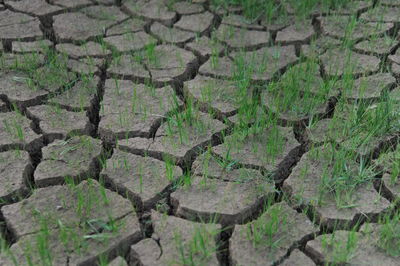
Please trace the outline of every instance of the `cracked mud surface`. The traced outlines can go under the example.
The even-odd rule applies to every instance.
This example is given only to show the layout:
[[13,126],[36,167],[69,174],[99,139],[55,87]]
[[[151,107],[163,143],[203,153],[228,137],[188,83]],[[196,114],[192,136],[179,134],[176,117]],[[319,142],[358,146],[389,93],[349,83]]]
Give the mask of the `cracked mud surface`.
[[304,18],[296,16],[296,6],[282,0],[285,17],[270,20],[265,15],[250,19],[244,7],[214,4],[215,0],[0,0],[0,265],[288,265],[398,265],[400,236],[398,227],[400,191],[400,32],[400,0],[353,0],[346,7],[326,10],[316,4]]

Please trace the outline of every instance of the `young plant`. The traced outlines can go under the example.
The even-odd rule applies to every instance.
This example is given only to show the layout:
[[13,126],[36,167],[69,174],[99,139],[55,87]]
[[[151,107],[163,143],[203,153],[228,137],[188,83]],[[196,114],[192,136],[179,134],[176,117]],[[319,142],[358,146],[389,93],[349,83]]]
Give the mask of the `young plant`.
[[189,240],[190,241],[183,241],[181,234],[178,232],[174,232],[174,239],[176,250],[178,251],[179,257],[173,264],[177,263],[179,265],[188,265],[192,266],[199,265],[207,265],[212,256],[216,254],[218,249],[214,243],[217,235],[219,233],[218,230],[206,228],[203,224],[195,227],[194,232]]
[[287,226],[287,214],[283,212],[281,205],[272,205],[272,203],[268,203],[264,215],[256,220],[248,224],[246,234],[247,239],[252,242],[254,248],[265,247],[272,249],[280,248],[280,243],[282,240],[282,235],[281,233],[285,231]]
[[348,232],[346,231],[337,231],[327,235],[323,235],[322,240],[322,249],[327,253],[326,260],[330,262],[333,265],[344,264],[349,262],[354,256],[358,246],[358,232],[353,230]]
[[400,257],[400,213],[396,212],[391,218],[389,215],[384,216],[383,220],[379,228],[379,237],[377,242],[379,247],[383,249],[388,256]]

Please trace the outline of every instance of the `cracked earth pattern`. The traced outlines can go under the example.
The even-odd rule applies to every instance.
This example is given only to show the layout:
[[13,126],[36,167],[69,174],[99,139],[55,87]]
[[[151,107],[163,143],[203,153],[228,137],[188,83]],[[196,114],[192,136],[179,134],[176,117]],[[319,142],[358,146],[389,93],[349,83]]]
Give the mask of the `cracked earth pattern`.
[[[360,155],[372,155],[384,172],[378,181],[354,189],[356,208],[338,208],[331,197],[324,206],[316,203],[323,170],[323,159],[315,159],[315,153],[330,154],[320,144],[330,140],[347,148],[346,135],[337,137],[328,126],[333,119],[347,120],[353,102],[362,101],[377,104],[383,91],[390,90],[390,96],[399,103],[400,59],[399,38],[400,0],[352,1],[349,8],[336,10],[332,14],[313,10],[310,17],[298,24],[291,17],[285,22],[270,23],[261,17],[251,23],[244,19],[241,7],[216,8],[206,0],[178,1],[144,0],[0,0],[0,236],[10,248],[0,250],[0,265],[324,265],[331,263],[333,251],[324,249],[324,237],[334,234],[337,239],[348,239],[349,228],[362,224],[356,233],[359,240],[358,253],[349,260],[350,265],[400,265],[399,260],[384,253],[367,237],[379,230],[378,217],[388,212],[400,198],[400,184],[392,181],[393,171],[386,162],[397,160],[392,153],[381,154],[381,147],[397,141],[399,132],[391,132],[351,150]],[[273,113],[278,122],[280,154],[271,160],[265,157],[265,142],[275,134],[272,128],[255,131],[238,141],[231,133],[240,120],[238,116],[240,105],[235,99],[238,89],[232,80],[236,77],[235,60],[239,56],[246,65],[256,64],[265,66],[252,73],[246,93],[258,99],[261,107],[257,114]],[[279,89],[304,68],[303,60],[308,57],[318,58],[314,64],[305,66],[313,78],[311,92],[321,99],[315,111],[315,126],[307,127],[310,116],[281,111],[277,103],[282,95],[267,91],[260,92],[257,86],[274,82]],[[279,246],[258,246],[248,238],[264,225],[272,227],[278,223]],[[192,122],[182,125],[172,124],[170,118],[187,115],[191,102],[200,107]],[[327,96],[319,97],[318,92],[328,78],[337,78],[338,84]],[[354,90],[345,93],[339,84],[349,73],[355,77]],[[361,20],[349,36],[346,29],[352,14]],[[220,163],[227,155],[236,163],[228,169]],[[351,49],[340,48],[343,38],[354,43]],[[335,106],[339,97],[345,98],[349,105]],[[190,248],[203,247],[202,252],[191,253]],[[287,5],[289,17],[294,11]],[[248,123],[258,123],[254,117]],[[349,62],[357,62],[349,69]]]

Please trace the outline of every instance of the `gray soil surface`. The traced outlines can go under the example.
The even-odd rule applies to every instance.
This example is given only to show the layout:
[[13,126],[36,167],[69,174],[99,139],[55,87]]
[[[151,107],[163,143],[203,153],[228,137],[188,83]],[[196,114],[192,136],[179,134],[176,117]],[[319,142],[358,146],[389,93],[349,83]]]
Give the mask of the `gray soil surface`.
[[[311,1],[119,0],[0,0],[0,265],[108,265],[112,266],[161,265],[269,265],[273,266],[344,265],[399,265],[400,246],[400,145],[400,0],[354,0],[341,7],[325,7],[321,2],[309,7]],[[269,12],[260,13],[264,3],[270,7]],[[229,2],[245,2],[245,6],[225,4]]]

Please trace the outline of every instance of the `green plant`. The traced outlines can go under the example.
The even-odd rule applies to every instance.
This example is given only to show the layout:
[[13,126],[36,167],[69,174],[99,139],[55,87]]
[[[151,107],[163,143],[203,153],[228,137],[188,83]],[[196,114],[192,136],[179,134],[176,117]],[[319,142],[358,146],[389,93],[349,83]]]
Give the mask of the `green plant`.
[[376,174],[373,166],[368,166],[364,158],[360,158],[360,162],[356,162],[355,155],[351,152],[342,148],[337,148],[331,142],[330,147],[325,147],[323,154],[319,153],[313,154],[313,158],[319,158],[323,163],[321,181],[319,187],[319,194],[318,201],[321,206],[327,195],[331,195],[334,197],[337,208],[348,208],[355,207],[354,200],[354,193],[361,185],[371,183]]
[[334,232],[328,235],[323,235],[321,240],[322,242],[322,248],[326,256],[326,260],[330,262],[330,264],[335,265],[342,263],[348,263],[352,258],[355,254],[356,250],[357,250],[359,237],[357,232],[353,230],[354,231],[342,231]]
[[286,230],[288,225],[287,220],[287,214],[283,212],[281,205],[272,205],[272,207],[270,202],[266,208],[266,212],[263,216],[252,222],[247,225],[247,229],[246,234],[248,240],[252,242],[254,248],[265,247],[275,249],[280,247],[280,243],[283,239],[282,233]]
[[391,218],[389,215],[384,216],[383,220],[380,222],[381,224],[379,228],[378,240],[377,242],[378,246],[384,250],[388,255],[395,257],[400,257],[400,213],[396,212]]
[[183,241],[180,233],[176,231],[174,234],[174,240],[176,249],[178,253],[179,258],[175,261],[171,262],[172,264],[185,265],[189,265],[193,266],[198,265],[207,265],[212,256],[216,254],[217,248],[214,244],[215,239],[217,234],[219,233],[218,230],[210,229],[203,225],[199,225],[194,228],[194,231],[191,237],[188,241]]

